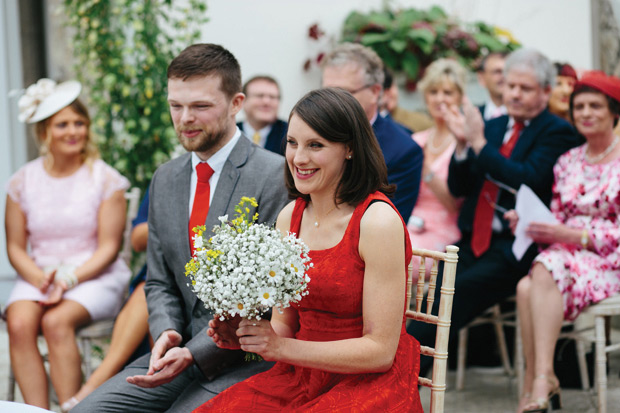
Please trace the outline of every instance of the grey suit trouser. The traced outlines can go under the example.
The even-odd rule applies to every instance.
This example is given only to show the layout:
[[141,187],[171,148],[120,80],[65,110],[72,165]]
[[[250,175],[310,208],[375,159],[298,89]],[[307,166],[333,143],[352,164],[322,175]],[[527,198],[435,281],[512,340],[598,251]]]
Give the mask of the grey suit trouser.
[[116,375],[107,381],[74,408],[71,413],[138,412],[190,412],[228,387],[253,375],[269,369],[274,363],[260,362],[249,362],[221,372],[218,377],[210,381],[205,378],[198,368],[194,365],[187,369],[169,383],[153,388],[143,388],[127,383],[126,377],[145,374],[148,369],[150,353],[136,360]]

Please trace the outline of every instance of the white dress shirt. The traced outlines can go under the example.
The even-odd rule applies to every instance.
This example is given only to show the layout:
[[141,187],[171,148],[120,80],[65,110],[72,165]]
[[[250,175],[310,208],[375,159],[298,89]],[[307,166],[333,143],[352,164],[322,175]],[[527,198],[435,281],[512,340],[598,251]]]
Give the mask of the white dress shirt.
[[[220,176],[225,163],[237,142],[241,136],[241,131],[236,127],[236,131],[231,140],[214,154],[206,161],[211,168],[214,172],[209,180],[210,194],[209,204],[211,205],[214,193]],[[190,217],[191,215],[195,194],[197,182],[196,166],[200,163],[205,161],[202,161],[195,152],[192,152],[191,158],[192,162],[192,171],[190,180],[190,184],[189,215]]]

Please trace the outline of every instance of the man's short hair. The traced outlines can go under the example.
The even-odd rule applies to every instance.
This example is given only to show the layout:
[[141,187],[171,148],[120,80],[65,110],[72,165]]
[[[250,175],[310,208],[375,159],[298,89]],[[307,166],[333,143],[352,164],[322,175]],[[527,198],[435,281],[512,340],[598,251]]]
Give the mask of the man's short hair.
[[173,59],[168,68],[167,75],[168,79],[180,79],[185,80],[196,77],[201,77],[213,75],[219,76],[221,80],[221,91],[230,99],[237,93],[241,92],[241,72],[239,64],[235,57],[226,49],[219,45],[213,44],[204,43],[192,45],[183,50],[178,56]]
[[383,86],[384,82],[384,65],[380,57],[371,49],[356,43],[344,43],[339,45],[334,49],[322,60],[321,65],[322,68],[328,67],[341,66],[352,63],[357,65],[364,70],[365,85],[370,85],[379,84]]
[[273,84],[277,87],[278,91],[279,92],[280,92],[280,88],[278,82],[272,77],[268,75],[256,75],[258,76],[254,76],[248,80],[243,84],[242,92],[247,95],[247,89],[250,84],[256,81],[266,81]]
[[476,69],[477,72],[484,72],[487,61],[492,57],[499,57],[503,59],[505,59],[508,54],[507,52],[490,52],[481,59],[479,64],[477,68]]
[[524,70],[531,71],[536,78],[539,85],[544,88],[553,86],[555,82],[555,70],[548,58],[536,50],[523,48],[511,53],[505,60],[504,74],[506,75],[512,70]]

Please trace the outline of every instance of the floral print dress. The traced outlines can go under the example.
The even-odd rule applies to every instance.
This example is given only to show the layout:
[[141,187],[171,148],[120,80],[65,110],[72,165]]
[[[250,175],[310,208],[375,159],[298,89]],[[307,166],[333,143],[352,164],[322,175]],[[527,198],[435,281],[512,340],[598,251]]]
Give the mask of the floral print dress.
[[551,210],[559,221],[572,228],[587,229],[593,248],[588,250],[578,245],[559,243],[552,244],[535,258],[535,262],[540,262],[550,271],[563,297],[564,319],[574,320],[583,309],[620,291],[620,226],[618,222],[618,214],[620,210],[620,158],[604,164],[590,164],[585,159],[586,144],[567,152],[559,158],[554,168],[555,180],[551,205]]

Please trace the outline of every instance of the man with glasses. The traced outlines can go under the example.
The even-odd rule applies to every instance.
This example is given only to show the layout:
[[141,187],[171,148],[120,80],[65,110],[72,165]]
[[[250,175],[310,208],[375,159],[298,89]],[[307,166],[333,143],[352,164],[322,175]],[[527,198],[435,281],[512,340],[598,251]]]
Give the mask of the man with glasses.
[[383,63],[379,57],[373,50],[358,44],[345,43],[338,46],[322,60],[322,87],[337,87],[347,90],[358,100],[365,112],[372,126],[383,154],[388,170],[388,180],[390,184],[396,184],[396,191],[392,200],[402,217],[406,219],[410,216],[418,196],[423,160],[423,153],[421,149],[412,139],[406,129],[389,118],[381,117],[378,112],[380,99],[383,90],[384,74]]
[[285,138],[288,126],[286,122],[277,118],[280,100],[280,90],[277,81],[272,77],[265,75],[253,76],[243,85],[243,92],[246,97],[243,107],[246,117],[245,121],[236,123],[242,132],[256,144],[270,151],[284,155],[285,145]]
[[493,52],[485,56],[481,61],[477,71],[477,76],[479,84],[487,90],[489,95],[488,101],[478,107],[485,121],[507,114],[506,108],[503,103],[503,90],[505,81],[504,76],[504,64],[507,53],[497,52]]

